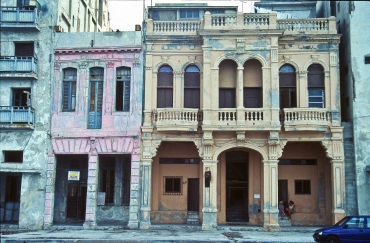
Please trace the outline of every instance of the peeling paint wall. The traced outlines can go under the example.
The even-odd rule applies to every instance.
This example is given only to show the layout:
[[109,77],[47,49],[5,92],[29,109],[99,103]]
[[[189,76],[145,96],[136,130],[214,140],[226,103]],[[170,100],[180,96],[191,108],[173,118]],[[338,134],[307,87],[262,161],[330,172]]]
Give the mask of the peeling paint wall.
[[[29,88],[31,91],[31,107],[35,109],[35,119],[34,128],[26,130],[16,128],[8,130],[0,129],[0,142],[2,151],[16,150],[23,151],[23,161],[20,163],[6,163],[4,160],[4,153],[0,153],[0,172],[3,176],[8,175],[21,174],[20,203],[19,216],[17,224],[20,229],[41,229],[43,225],[43,219],[46,179],[46,169],[48,158],[48,151],[50,148],[50,110],[52,70],[52,60],[49,59],[52,52],[53,31],[49,26],[53,25],[52,16],[56,16],[57,3],[53,1],[40,0],[39,2],[41,7],[39,23],[38,22],[39,31],[36,28],[25,31],[16,27],[10,30],[1,29],[1,56],[15,56],[15,43],[24,42],[33,43],[35,56],[38,64],[36,78],[17,78],[6,76],[2,71],[0,85],[0,106],[12,106],[12,98],[13,100],[12,88]],[[16,7],[16,0],[8,1],[1,1],[1,6]],[[5,203],[1,198],[1,208]],[[0,215],[2,220],[4,215]],[[44,8],[47,4],[48,8]]]
[[[142,105],[142,69],[141,32],[102,32],[100,33],[58,33],[56,40],[54,74],[55,79],[53,88],[52,131],[53,149],[51,153],[57,157],[50,162],[54,165],[63,162],[58,160],[59,155],[69,155],[72,159],[74,154],[86,154],[88,158],[88,169],[86,211],[84,227],[92,228],[101,223],[127,223],[129,227],[138,228],[138,196],[139,182],[140,132]],[[104,164],[107,157],[100,156],[110,156],[119,160],[127,154],[131,166],[130,171],[124,171],[130,175],[129,206],[122,205],[115,197],[114,205],[98,203],[98,192],[105,191],[101,187],[103,178],[99,166]],[[90,69],[94,67],[102,67],[104,71],[102,101],[102,121],[101,128],[95,129],[88,129],[90,98]],[[59,211],[65,210],[66,206],[63,196],[65,192],[58,191],[60,185],[66,189],[66,185],[56,184],[67,180],[55,180],[55,170],[50,170],[50,178],[55,184],[55,188],[48,193],[52,203],[50,213],[47,209],[45,213],[48,217],[47,226],[51,226],[54,221],[65,220],[65,216],[60,216]],[[116,81],[119,67],[130,67],[130,90],[129,111],[116,111],[116,91],[118,87]],[[63,93],[63,71],[67,68],[73,68],[77,69],[76,88],[76,104],[75,111],[62,111]],[[116,172],[115,180],[123,181],[123,175]]]

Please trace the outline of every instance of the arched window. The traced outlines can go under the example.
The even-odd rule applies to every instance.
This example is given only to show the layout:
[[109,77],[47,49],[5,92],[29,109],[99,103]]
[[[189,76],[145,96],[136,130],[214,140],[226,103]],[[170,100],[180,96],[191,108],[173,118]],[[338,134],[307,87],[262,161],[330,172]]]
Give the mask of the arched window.
[[76,87],[77,73],[77,69],[73,68],[65,68],[67,69],[63,69],[63,80],[62,107],[62,111],[65,112],[71,111],[75,111],[76,101]]
[[118,67],[116,71],[116,111],[129,111],[130,109],[130,92],[131,72],[131,68],[129,67]]
[[200,77],[199,68],[193,65],[186,67],[184,78],[184,108],[200,108]]
[[89,77],[90,85],[89,108],[89,112],[88,129],[99,129],[101,128],[102,120],[102,115],[103,93],[103,87],[104,73],[104,69],[99,67],[93,67],[95,68],[90,68],[90,73]]
[[281,67],[279,71],[279,78],[280,100],[280,107],[281,109],[286,108],[298,107],[297,106],[296,83],[296,75],[294,67],[288,64],[286,64]]
[[262,64],[257,60],[253,59],[248,61],[244,64],[243,79],[243,106],[246,108],[259,108],[263,107],[262,96]]
[[234,61],[230,60],[225,60],[220,63],[219,68],[219,108],[236,108],[236,91],[237,71],[237,65]]
[[325,90],[324,75],[324,71],[321,65],[317,64],[313,64],[308,67],[308,106],[310,107],[323,108],[325,107],[324,96]]
[[173,107],[173,71],[171,67],[167,65],[160,67],[158,71],[157,82],[157,108],[166,108]]

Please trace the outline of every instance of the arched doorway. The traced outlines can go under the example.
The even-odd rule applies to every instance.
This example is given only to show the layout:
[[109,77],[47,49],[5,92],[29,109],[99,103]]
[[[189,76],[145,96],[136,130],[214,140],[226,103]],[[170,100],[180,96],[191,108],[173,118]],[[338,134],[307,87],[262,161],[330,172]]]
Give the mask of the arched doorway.
[[249,222],[248,209],[248,188],[249,160],[248,153],[243,151],[231,151],[226,153],[226,222]]

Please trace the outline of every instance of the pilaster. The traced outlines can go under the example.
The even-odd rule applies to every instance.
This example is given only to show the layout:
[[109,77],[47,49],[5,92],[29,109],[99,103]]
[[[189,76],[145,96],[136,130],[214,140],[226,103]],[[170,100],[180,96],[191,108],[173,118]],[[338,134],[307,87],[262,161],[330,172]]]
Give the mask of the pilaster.
[[147,159],[142,159],[141,166],[140,171],[141,169],[141,201],[140,216],[139,228],[142,229],[149,229],[151,225],[150,219],[151,205],[151,188],[152,166],[152,159],[145,158]]
[[92,137],[90,140],[90,149],[88,161],[88,172],[87,193],[86,206],[85,221],[83,225],[84,229],[92,229],[96,228],[97,224],[96,220],[97,202],[98,175],[98,170],[99,166],[98,161],[98,154],[96,149],[95,138]]
[[46,229],[50,228],[53,224],[54,210],[55,186],[56,170],[56,162],[55,155],[51,150],[48,155],[47,169],[46,176],[46,182],[45,203],[44,220],[44,224],[43,228]]
[[217,161],[207,160],[203,160],[203,174],[207,173],[211,173],[211,177],[209,183],[205,183],[207,179],[203,176],[204,180],[203,185],[205,185],[203,192],[203,207],[202,211],[203,213],[203,217],[202,230],[217,230],[217,211],[218,213],[217,206]]

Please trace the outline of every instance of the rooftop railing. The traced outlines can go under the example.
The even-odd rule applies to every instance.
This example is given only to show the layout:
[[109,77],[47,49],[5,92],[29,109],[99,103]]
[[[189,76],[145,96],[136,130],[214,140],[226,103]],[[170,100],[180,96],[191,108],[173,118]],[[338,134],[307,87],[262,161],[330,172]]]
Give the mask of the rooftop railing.
[[0,57],[0,72],[32,72],[37,74],[37,59],[33,57],[29,56],[4,56]]
[[288,33],[300,33],[333,34],[337,34],[335,17],[325,18],[299,19],[277,19],[277,13],[275,12],[254,14],[245,13],[225,14],[213,14],[206,12],[202,20],[182,20],[166,21],[147,19],[147,34],[167,34],[181,35],[192,34],[196,35],[198,30],[248,30],[259,29],[280,30],[285,31]]

